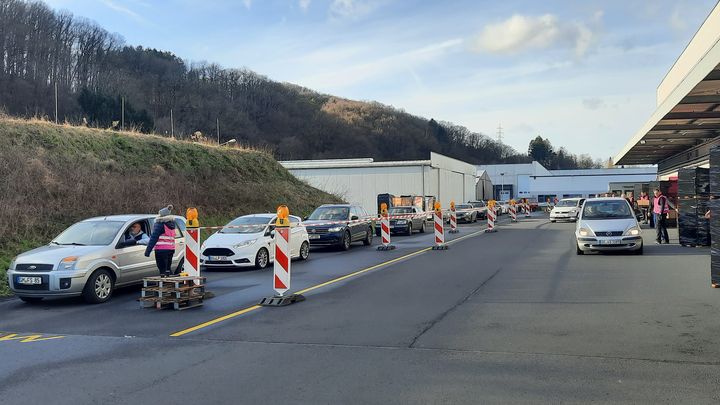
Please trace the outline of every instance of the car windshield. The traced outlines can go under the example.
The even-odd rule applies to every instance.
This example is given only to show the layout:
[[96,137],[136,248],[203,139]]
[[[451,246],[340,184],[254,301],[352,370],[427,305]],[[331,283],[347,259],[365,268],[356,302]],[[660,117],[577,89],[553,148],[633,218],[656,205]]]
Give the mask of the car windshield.
[[81,246],[85,245],[100,246],[108,245],[112,243],[115,237],[120,231],[125,222],[113,221],[87,221],[74,224],[59,235],[51,243],[59,245],[77,245]]
[[410,214],[414,213],[414,209],[409,207],[394,207],[396,208],[392,208],[389,210],[389,214]]
[[560,207],[573,207],[577,205],[577,200],[562,200],[555,206]]
[[601,200],[597,201],[586,201],[584,205],[582,217],[585,219],[616,219],[633,218],[633,215],[627,202],[623,200]]
[[349,216],[349,207],[319,207],[307,218],[310,220],[319,220],[340,221],[347,220]]
[[471,205],[467,204],[459,204],[455,206],[457,210],[461,210],[474,208]]
[[[262,232],[270,221],[270,218],[266,217],[244,216],[235,219],[227,224],[220,232],[226,234],[240,234],[257,233]],[[237,228],[231,228],[234,226],[240,226]]]

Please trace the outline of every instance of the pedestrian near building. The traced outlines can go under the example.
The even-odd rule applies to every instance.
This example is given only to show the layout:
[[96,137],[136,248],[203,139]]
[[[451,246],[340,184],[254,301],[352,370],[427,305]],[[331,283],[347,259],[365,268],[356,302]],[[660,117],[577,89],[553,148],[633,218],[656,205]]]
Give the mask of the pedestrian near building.
[[172,261],[175,251],[175,231],[176,225],[173,217],[171,214],[173,206],[169,205],[159,211],[145,252],[145,256],[149,257],[151,252],[155,250],[155,260],[161,277],[167,277],[172,275]]
[[669,238],[667,230],[667,220],[668,214],[671,208],[671,204],[666,196],[662,194],[661,189],[657,188],[654,191],[653,210],[655,222],[656,234],[656,243],[661,244],[664,240],[664,243],[669,244]]
[[649,216],[650,200],[648,195],[647,192],[642,192],[640,196],[638,201],[638,205],[640,208],[643,215],[643,221],[646,225],[649,221]]

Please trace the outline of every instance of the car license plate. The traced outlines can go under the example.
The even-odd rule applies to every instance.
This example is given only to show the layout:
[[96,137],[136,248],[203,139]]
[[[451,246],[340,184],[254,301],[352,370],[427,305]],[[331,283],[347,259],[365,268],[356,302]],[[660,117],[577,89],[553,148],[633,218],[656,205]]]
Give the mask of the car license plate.
[[622,240],[618,239],[603,239],[605,240],[600,240],[600,244],[603,245],[613,245],[620,244]]
[[320,237],[320,235],[311,234],[310,236],[309,234],[309,239],[319,239]]
[[17,282],[18,284],[27,285],[38,285],[42,284],[42,280],[41,277],[17,277]]
[[227,256],[210,256],[210,261],[226,261],[228,260]]

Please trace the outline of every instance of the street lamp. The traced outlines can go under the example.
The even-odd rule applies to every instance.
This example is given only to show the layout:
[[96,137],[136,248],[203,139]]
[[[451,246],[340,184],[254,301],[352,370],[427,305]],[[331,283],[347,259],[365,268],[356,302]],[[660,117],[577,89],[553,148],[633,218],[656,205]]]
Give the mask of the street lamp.
[[230,139],[230,140],[226,142],[219,145],[220,146],[222,146],[230,144],[235,144],[237,142],[236,139]]
[[501,189],[500,196],[499,200],[502,200],[504,193],[504,172],[502,172],[500,173],[501,177]]

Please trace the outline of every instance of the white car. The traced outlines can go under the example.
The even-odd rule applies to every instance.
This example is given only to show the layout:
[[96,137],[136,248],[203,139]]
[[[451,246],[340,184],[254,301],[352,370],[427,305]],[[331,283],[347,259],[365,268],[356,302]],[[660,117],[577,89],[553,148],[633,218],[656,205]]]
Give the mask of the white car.
[[568,198],[560,200],[550,212],[550,221],[555,222],[559,220],[563,220],[576,221],[579,214],[580,208],[585,200],[582,198]]
[[[274,259],[275,241],[274,243],[276,214],[255,214],[238,217],[229,223],[222,229],[208,238],[201,247],[201,266],[205,268],[222,267],[234,267],[238,268],[252,266],[258,269],[266,268]],[[291,257],[306,260],[309,255],[310,248],[308,234],[299,217],[289,216],[291,227],[290,243]]]
[[577,222],[575,234],[576,240],[576,251],[578,255],[582,255],[586,252],[595,251],[628,251],[641,255],[643,251],[643,243],[640,226],[629,203],[623,198],[609,197],[607,198],[595,198],[586,200],[583,205]]
[[500,214],[509,214],[510,209],[510,205],[509,201],[498,201],[497,204],[499,206],[500,210]]

